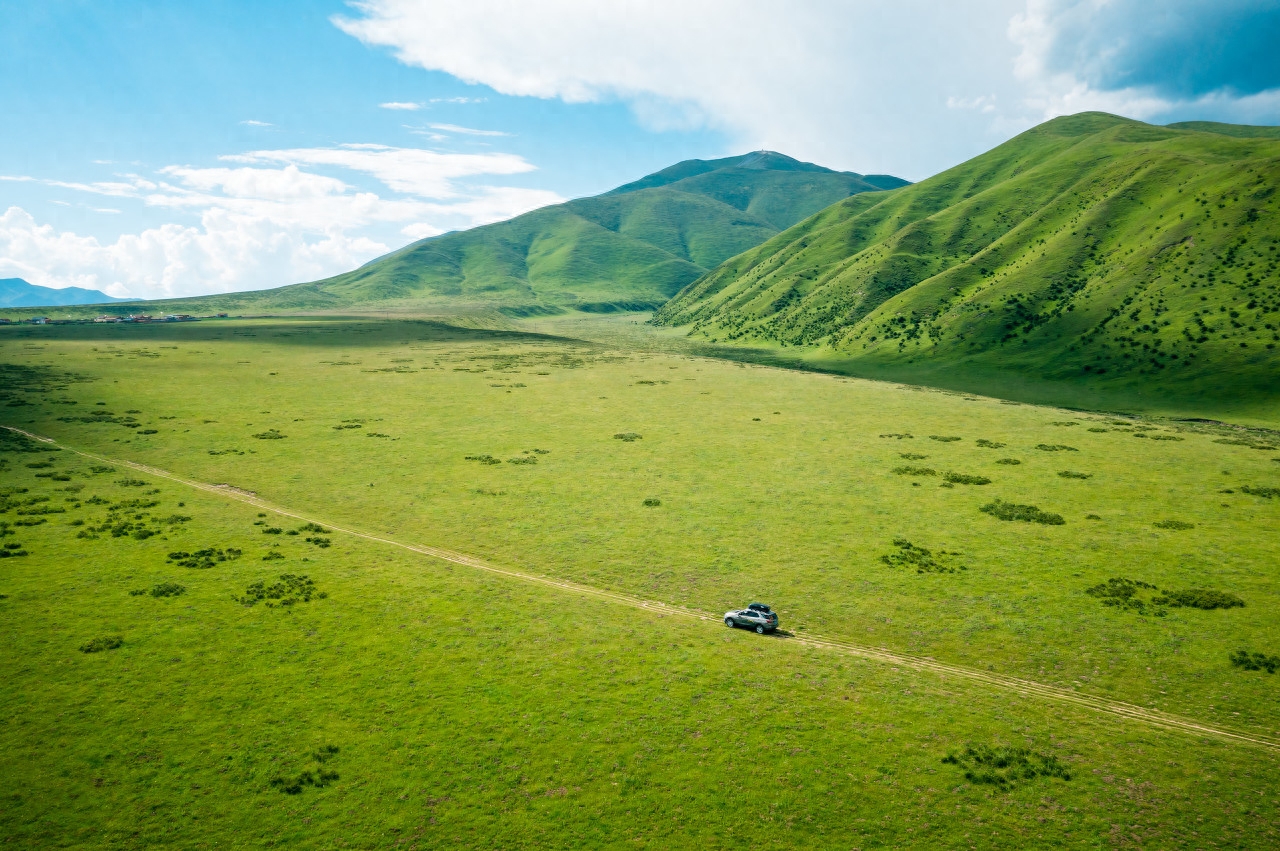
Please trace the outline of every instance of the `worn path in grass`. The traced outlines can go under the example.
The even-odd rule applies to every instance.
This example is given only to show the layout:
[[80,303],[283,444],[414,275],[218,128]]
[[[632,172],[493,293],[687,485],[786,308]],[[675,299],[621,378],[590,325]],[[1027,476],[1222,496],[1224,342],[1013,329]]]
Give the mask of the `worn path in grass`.
[[[1264,737],[1212,726],[1190,719],[1124,702],[1061,688],[1020,678],[1010,677],[894,651],[816,635],[801,636],[786,634],[778,638],[807,646],[827,649],[897,666],[962,678],[1028,696],[1077,706],[1165,729],[1255,745],[1280,753],[1280,738]],[[301,514],[260,499],[254,493],[226,485],[210,484],[187,479],[158,468],[122,459],[111,458],[80,450],[49,438],[10,426],[0,426],[41,442],[58,446],[88,459],[119,464],[140,472],[245,503],[290,518],[319,524],[340,533],[396,547],[445,561],[490,573],[630,606],[659,614],[719,622],[719,615],[641,598],[631,595],[493,565],[475,557],[441,548],[407,543],[345,527],[328,520]]]

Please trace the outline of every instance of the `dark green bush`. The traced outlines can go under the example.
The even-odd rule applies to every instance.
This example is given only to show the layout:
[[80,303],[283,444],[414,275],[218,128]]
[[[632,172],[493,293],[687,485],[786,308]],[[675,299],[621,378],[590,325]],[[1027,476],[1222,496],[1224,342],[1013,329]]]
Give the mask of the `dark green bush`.
[[316,536],[314,537],[309,537],[305,538],[305,541],[314,545],[320,548],[329,548],[331,545],[331,540],[326,537],[320,537]]
[[961,440],[961,437],[949,436],[930,435],[929,439],[941,442],[956,442]]
[[171,582],[166,582],[155,585],[149,592],[151,596],[156,598],[165,597],[172,597],[182,595],[186,590],[185,586]]
[[916,453],[900,453],[900,457],[906,460],[924,460],[929,456]]
[[145,486],[149,483],[145,480],[130,478],[126,478],[114,482],[118,485],[125,487],[138,487]]
[[612,437],[626,442],[633,442],[642,439],[642,435],[632,432],[626,432],[622,433],[617,433]]
[[1169,519],[1158,521],[1153,524],[1156,528],[1171,530],[1188,530],[1194,528],[1195,524],[1185,522],[1178,520]]
[[957,552],[940,551],[936,554],[928,549],[914,545],[908,539],[898,537],[892,543],[898,548],[898,552],[882,555],[879,560],[892,567],[902,567],[913,568],[920,574],[931,572],[936,573],[954,573],[968,568],[954,561],[961,554]]
[[995,463],[1003,465],[1019,465],[1022,463],[1020,460],[1012,458],[1003,458],[996,461]]
[[[1140,590],[1157,591],[1156,586],[1140,581],[1119,577],[1114,577],[1103,582],[1085,589],[1085,593],[1099,598],[1103,605],[1134,611],[1140,614],[1147,614],[1149,604],[1138,596]],[[1161,617],[1165,614],[1164,609],[1157,608],[1151,612]]]
[[464,460],[475,461],[489,465],[497,465],[503,463],[499,460],[491,455],[485,454],[483,455],[473,455],[465,456]]
[[1273,674],[1280,668],[1280,656],[1272,656],[1260,653],[1255,653],[1242,649],[1230,654],[1229,658],[1233,666],[1240,667],[1247,671],[1260,671],[1264,670],[1268,673]]
[[534,465],[538,463],[537,457],[532,455],[527,455],[508,459],[508,463],[516,465]]
[[251,606],[263,600],[269,608],[279,606],[285,607],[308,602],[314,599],[326,599],[327,593],[316,591],[314,581],[305,575],[281,574],[278,581],[271,584],[261,581],[253,583],[248,586],[244,595],[233,599],[247,606]]
[[175,563],[179,566],[197,569],[206,569],[214,567],[218,563],[234,560],[240,558],[242,554],[242,550],[235,548],[206,548],[191,553],[183,551],[172,552],[168,554],[168,560]]
[[276,550],[272,550],[265,554],[261,559],[265,561],[276,560],[281,560],[285,558],[283,554]]
[[1054,756],[1031,751],[1025,747],[970,745],[961,754],[950,753],[941,762],[963,768],[965,779],[974,784],[992,785],[1006,790],[1021,781],[1029,781],[1039,777],[1055,777],[1069,782],[1072,778],[1069,770]]
[[268,440],[284,439],[287,436],[274,429],[270,429],[266,431],[254,434],[251,436],[257,439]]
[[894,468],[892,472],[899,475],[914,476],[933,476],[937,475],[936,469],[912,466],[907,465]]
[[318,524],[311,522],[309,522],[299,527],[298,531],[303,532],[327,533],[331,531]]
[[953,472],[946,472],[943,477],[945,482],[953,484],[976,485],[985,485],[991,483],[990,479],[985,476],[961,474]]
[[92,466],[88,468],[92,474],[108,474],[116,472],[116,468],[109,466]]
[[994,449],[1005,448],[1007,444],[983,439],[978,439],[976,442],[977,446],[983,448],[990,448]]
[[1149,435],[1150,439],[1160,441],[1181,441],[1184,439],[1178,436],[1165,434],[1152,434],[1154,435]]
[[906,433],[890,433],[886,434],[880,434],[879,438],[905,439],[913,439],[913,435]]
[[1041,443],[1034,447],[1038,450],[1047,451],[1079,451],[1075,448],[1070,446],[1057,444],[1045,444]]
[[283,533],[283,529],[279,527],[268,527],[261,530],[263,534],[278,535]]
[[1080,472],[1070,471],[1060,471],[1057,476],[1064,478],[1084,480],[1092,477],[1092,474],[1088,474]]
[[1225,609],[1245,606],[1245,602],[1239,597],[1233,594],[1214,590],[1193,588],[1176,591],[1165,591],[1162,596],[1153,598],[1152,603],[1158,605],[1165,605],[1173,608],[1180,607],[1186,607],[1206,610]]
[[1012,521],[1032,522],[1047,525],[1062,525],[1066,522],[1061,515],[1045,512],[1032,505],[1023,505],[1010,503],[998,499],[993,502],[981,507],[980,511],[991,515],[1001,520]]
[[656,498],[646,498],[643,503],[647,507],[657,507],[661,505],[661,500]]
[[1280,496],[1280,488],[1273,487],[1243,486],[1239,489],[1244,493],[1260,497],[1269,499]]
[[102,652],[118,648],[123,645],[123,639],[121,636],[98,637],[89,641],[79,647],[80,651],[86,653],[93,653]]

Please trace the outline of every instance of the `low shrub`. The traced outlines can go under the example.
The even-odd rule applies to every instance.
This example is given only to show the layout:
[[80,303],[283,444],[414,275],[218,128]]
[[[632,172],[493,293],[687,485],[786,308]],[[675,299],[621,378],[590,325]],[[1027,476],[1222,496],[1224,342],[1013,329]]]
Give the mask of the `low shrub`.
[[961,553],[942,551],[935,553],[928,549],[912,544],[908,539],[898,537],[892,543],[898,548],[898,552],[882,555],[879,560],[892,567],[901,567],[914,568],[917,573],[954,573],[968,568],[954,560]]
[[995,463],[1003,465],[1019,465],[1022,463],[1019,459],[1009,458],[1003,458],[996,461]]
[[913,439],[913,435],[906,433],[888,433],[879,435],[880,438],[902,439]]
[[527,455],[508,459],[507,463],[518,465],[534,465],[538,463],[537,456]]
[[661,500],[656,498],[646,498],[643,503],[645,507],[657,507],[661,505]]
[[153,429],[142,429],[137,433],[143,435],[150,435],[157,434],[159,430]]
[[362,424],[357,422],[348,422],[331,427],[335,430],[358,429],[364,428]]
[[929,456],[916,453],[900,453],[900,457],[906,460],[924,460]]
[[279,527],[266,527],[261,530],[263,534],[274,535],[278,535],[283,533],[283,529]]
[[389,438],[392,437],[388,434],[377,432],[366,432],[366,437],[373,438]]
[[245,452],[239,449],[229,448],[230,449],[214,450],[208,450],[208,454],[212,456],[218,456],[231,454],[243,456]]
[[271,584],[261,581],[250,584],[243,596],[234,598],[238,602],[246,606],[252,606],[261,601],[265,602],[268,607],[287,607],[301,603],[309,602],[313,599],[325,599],[328,593],[315,591],[315,582],[306,575],[281,574],[278,581]]
[[276,550],[271,550],[262,557],[262,560],[266,561],[277,560],[282,560],[286,557],[282,553]]
[[1037,506],[1016,504],[998,499],[981,507],[981,511],[1001,520],[1012,521],[1032,522],[1047,525],[1062,525],[1066,523],[1061,515],[1042,511]]
[[1280,667],[1280,656],[1273,656],[1240,649],[1230,654],[1229,658],[1233,666],[1239,667],[1247,671],[1265,671],[1270,674],[1274,674]]
[[1111,429],[1104,427],[1091,427],[1087,429],[1088,432],[1099,433],[1108,433]]
[[179,551],[168,553],[168,560],[182,567],[198,569],[206,569],[214,567],[218,563],[234,560],[240,558],[242,554],[242,550],[235,548],[207,548],[193,552]]
[[1153,604],[1168,606],[1172,608],[1182,607],[1195,608],[1204,610],[1225,609],[1245,606],[1245,602],[1239,597],[1231,593],[1208,589],[1193,588],[1176,591],[1165,591],[1162,596],[1153,598]]
[[93,653],[102,652],[118,648],[123,645],[123,638],[120,636],[97,637],[79,646],[80,651],[86,653]]
[[991,785],[1001,789],[1008,789],[1019,782],[1032,780],[1039,777],[1055,777],[1068,782],[1073,778],[1068,769],[1054,756],[1032,751],[1024,747],[969,745],[961,754],[951,753],[942,759],[943,764],[954,765],[964,770],[964,778],[974,784]]
[[172,597],[182,595],[186,590],[185,586],[171,582],[166,582],[155,585],[150,591],[150,596],[157,598],[164,597]]
[[1057,475],[1062,478],[1083,480],[1091,478],[1093,474],[1089,474],[1073,471],[1061,471]]
[[485,454],[483,455],[473,455],[465,456],[463,460],[475,461],[489,465],[497,465],[503,463],[499,460],[491,455]]
[[305,538],[305,541],[314,545],[320,548],[329,548],[331,545],[331,540],[326,537],[320,537],[316,536],[314,537],[309,537]]
[[1058,444],[1045,444],[1044,443],[1036,445],[1035,449],[1043,451],[1079,451],[1075,448],[1070,446]]
[[1067,427],[1079,425],[1079,421],[1055,421],[1050,423],[1050,425],[1062,427]]
[[302,771],[296,778],[290,779],[279,777],[273,778],[270,782],[271,787],[287,794],[295,795],[301,793],[306,786],[322,788],[339,779],[338,773],[321,769],[317,772],[306,770]]
[[961,440],[961,437],[949,436],[930,435],[928,439],[941,442],[956,442]]
[[54,465],[52,461],[38,461],[36,462],[30,462],[24,465],[26,467],[32,469],[44,469],[53,467]]
[[1158,521],[1153,524],[1156,528],[1171,530],[1188,530],[1194,528],[1195,524],[1185,522],[1178,520],[1169,519]]
[[125,487],[140,487],[145,486],[149,483],[145,480],[130,478],[126,478],[114,482],[118,485]]
[[1152,434],[1154,435],[1149,435],[1150,439],[1160,441],[1183,441],[1182,437],[1174,435],[1162,434]]
[[1096,514],[1090,513],[1085,516],[1085,520],[1102,520],[1101,516]]
[[961,474],[953,472],[948,472],[944,474],[943,478],[946,483],[970,485],[985,485],[991,483],[990,479],[985,476]]
[[633,442],[642,439],[642,435],[632,432],[625,432],[621,433],[617,433],[613,435],[614,439],[621,440],[625,442]]
[[108,474],[116,472],[116,468],[111,466],[99,465],[97,466],[90,466],[89,469],[92,474]]
[[994,449],[1005,448],[1007,444],[983,439],[978,439],[976,442],[977,446],[981,448],[990,448]]
[[287,436],[274,429],[270,429],[263,432],[253,434],[252,437],[257,439],[266,440],[284,439]]
[[905,465],[893,468],[892,472],[899,475],[914,476],[933,476],[937,475],[937,471],[931,468]]
[[1276,487],[1243,486],[1239,489],[1244,493],[1260,497],[1269,499],[1280,496],[1280,488]]
[[[1144,615],[1148,613],[1148,602],[1141,599],[1138,595],[1140,590],[1159,591],[1155,586],[1145,582],[1119,577],[1114,577],[1103,582],[1085,589],[1085,593],[1098,598],[1103,605],[1137,612]],[[1152,613],[1162,617],[1165,613],[1164,609],[1156,608]]]
[[303,532],[327,533],[331,531],[322,526],[313,522],[309,522],[299,527],[298,531]]

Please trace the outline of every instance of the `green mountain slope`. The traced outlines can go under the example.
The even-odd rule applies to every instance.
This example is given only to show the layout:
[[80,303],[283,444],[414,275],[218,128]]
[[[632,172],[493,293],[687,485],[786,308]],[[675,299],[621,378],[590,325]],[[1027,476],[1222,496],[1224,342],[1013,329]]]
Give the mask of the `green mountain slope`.
[[723,160],[684,162],[605,194],[540,209],[505,222],[423,240],[354,271],[312,285],[347,302],[444,297],[483,301],[579,306],[615,302],[660,303],[718,263],[753,246],[832,203],[855,193],[905,185],[896,178],[837,172],[767,151]]
[[986,389],[1007,380],[1103,385],[1204,398],[1243,393],[1276,398],[1277,343],[1280,339],[1280,226],[1274,193],[1280,180],[1280,142],[1274,129],[1205,124],[1159,127],[1096,112],[1051,120],[960,166],[898,191],[850,197],[718,267],[670,300],[654,318],[660,324],[692,326],[691,334],[722,342],[814,347],[812,354],[869,374],[929,377],[962,387],[964,375],[987,376]]

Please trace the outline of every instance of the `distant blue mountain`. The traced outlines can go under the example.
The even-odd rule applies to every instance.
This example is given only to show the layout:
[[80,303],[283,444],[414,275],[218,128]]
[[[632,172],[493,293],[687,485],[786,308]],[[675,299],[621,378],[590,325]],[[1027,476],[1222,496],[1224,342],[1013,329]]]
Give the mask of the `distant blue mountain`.
[[20,278],[0,279],[0,307],[37,307],[98,304],[128,300],[112,297],[96,290],[74,287],[56,289],[31,284]]

